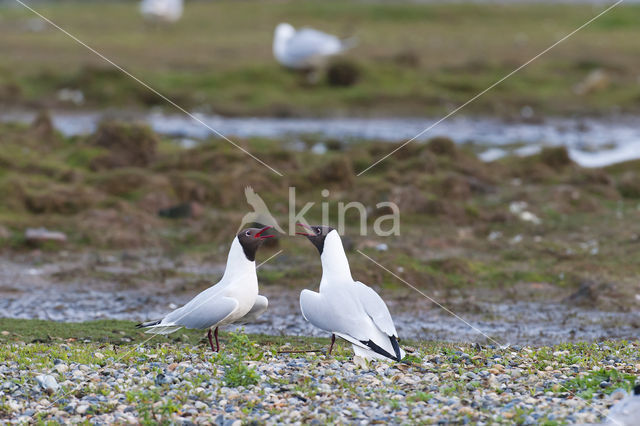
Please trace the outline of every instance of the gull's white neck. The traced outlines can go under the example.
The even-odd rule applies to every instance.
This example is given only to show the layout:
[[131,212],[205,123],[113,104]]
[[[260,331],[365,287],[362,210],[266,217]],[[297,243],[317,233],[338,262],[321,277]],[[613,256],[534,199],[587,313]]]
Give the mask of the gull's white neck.
[[286,52],[288,42],[294,34],[296,32],[292,29],[288,28],[278,27],[274,36],[273,45],[272,47],[274,56],[282,63],[288,63],[287,50]]
[[247,258],[237,236],[235,237],[231,245],[228,256],[225,270],[222,281],[234,279],[240,276],[249,274],[256,275],[255,261],[251,261]]
[[321,287],[323,283],[346,282],[353,282],[348,261],[339,235],[336,230],[331,230],[325,239],[323,251],[321,255],[322,271]]
[[279,61],[284,62],[286,58],[285,47],[286,41],[281,38],[276,37],[274,40],[273,45],[273,53],[274,55]]

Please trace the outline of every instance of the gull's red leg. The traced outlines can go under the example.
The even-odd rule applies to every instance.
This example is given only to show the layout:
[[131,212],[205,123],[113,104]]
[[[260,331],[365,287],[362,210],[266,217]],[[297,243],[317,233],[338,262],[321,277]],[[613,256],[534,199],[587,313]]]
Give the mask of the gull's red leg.
[[213,351],[215,352],[216,350],[214,348],[212,340],[212,332],[210,328],[209,328],[207,336],[212,350]]
[[214,333],[216,344],[216,348],[217,346],[216,352],[219,352],[220,349],[218,337],[218,327],[216,327]]
[[331,341],[331,343],[327,354],[330,355],[332,351],[334,343],[335,343],[335,334],[332,334]]

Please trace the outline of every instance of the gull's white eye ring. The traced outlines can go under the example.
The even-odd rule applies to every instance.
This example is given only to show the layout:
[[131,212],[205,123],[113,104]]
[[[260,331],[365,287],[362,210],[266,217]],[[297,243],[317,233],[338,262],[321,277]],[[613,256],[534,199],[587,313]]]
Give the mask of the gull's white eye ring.
[[250,236],[250,232],[248,229],[245,234],[246,236]]

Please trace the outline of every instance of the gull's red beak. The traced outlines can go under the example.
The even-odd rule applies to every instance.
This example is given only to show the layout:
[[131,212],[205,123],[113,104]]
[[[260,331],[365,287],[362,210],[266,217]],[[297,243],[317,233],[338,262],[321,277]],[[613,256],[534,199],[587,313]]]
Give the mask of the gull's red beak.
[[265,239],[270,238],[275,236],[273,235],[262,235],[263,233],[264,232],[273,227],[271,226],[266,226],[261,229],[260,230],[254,237],[255,238]]
[[[309,236],[314,236],[316,235],[312,232],[311,233],[307,232],[296,232],[296,235]],[[307,225],[298,222],[296,225],[301,227],[310,231],[312,231],[312,229],[312,228]]]

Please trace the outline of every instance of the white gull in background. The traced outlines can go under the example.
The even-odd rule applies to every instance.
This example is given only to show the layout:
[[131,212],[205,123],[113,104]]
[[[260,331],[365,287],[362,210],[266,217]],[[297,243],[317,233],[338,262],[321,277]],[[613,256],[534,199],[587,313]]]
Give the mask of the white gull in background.
[[140,11],[145,20],[152,22],[172,23],[177,21],[181,18],[183,11],[183,0],[142,0],[140,4]]
[[352,47],[354,43],[351,39],[343,40],[333,35],[309,28],[304,28],[297,30],[288,23],[280,23],[275,30],[273,44],[273,53],[277,61],[287,68],[304,70],[305,69],[314,69],[323,66],[329,57],[340,54]]
[[[160,320],[138,324],[138,328],[147,328],[147,333],[154,334],[170,334],[183,327],[191,329],[208,329],[208,339],[213,351],[219,351],[218,328],[224,325],[250,322],[266,311],[268,304],[267,298],[258,294],[258,282],[256,272],[255,255],[263,240],[273,235],[262,235],[271,226],[267,226],[261,229],[253,228],[246,229],[238,233],[233,241],[229,252],[225,271],[221,280],[216,284],[200,293],[184,306],[175,310]],[[216,346],[214,349],[212,338],[212,327],[214,331]]]
[[304,318],[315,326],[332,334],[331,345],[328,352],[330,355],[336,335],[352,343],[355,355],[365,358],[401,360],[406,353],[399,347],[397,338],[398,334],[386,304],[374,290],[359,281],[354,281],[351,275],[349,264],[339,235],[335,229],[327,226],[311,226],[301,225],[309,231],[296,233],[306,236],[319,251],[322,265],[322,276],[318,292],[303,290],[300,295],[300,306]]

